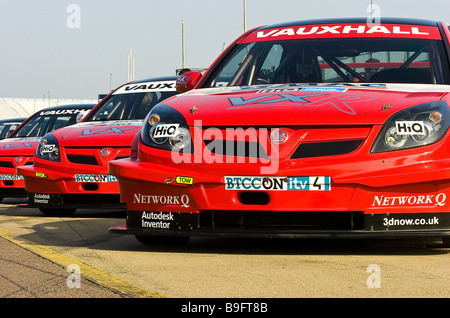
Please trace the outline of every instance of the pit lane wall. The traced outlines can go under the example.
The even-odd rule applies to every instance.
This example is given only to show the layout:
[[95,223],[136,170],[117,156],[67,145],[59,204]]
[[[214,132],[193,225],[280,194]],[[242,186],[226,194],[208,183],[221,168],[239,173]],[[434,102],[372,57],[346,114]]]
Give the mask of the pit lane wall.
[[73,104],[94,104],[99,103],[97,99],[89,100],[91,99],[54,99],[46,100],[34,98],[0,98],[0,120],[12,118],[28,117],[40,110],[50,107],[62,105]]

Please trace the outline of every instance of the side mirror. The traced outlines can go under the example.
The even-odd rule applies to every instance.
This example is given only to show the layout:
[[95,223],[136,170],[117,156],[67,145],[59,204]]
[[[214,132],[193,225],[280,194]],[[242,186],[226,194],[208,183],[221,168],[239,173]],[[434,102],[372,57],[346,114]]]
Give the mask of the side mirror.
[[86,110],[79,112],[76,117],[76,123],[79,123],[80,122],[89,114],[90,110]]
[[194,87],[198,82],[202,76],[201,72],[194,71],[190,71],[179,75],[176,81],[176,89],[178,93],[183,93],[193,89]]

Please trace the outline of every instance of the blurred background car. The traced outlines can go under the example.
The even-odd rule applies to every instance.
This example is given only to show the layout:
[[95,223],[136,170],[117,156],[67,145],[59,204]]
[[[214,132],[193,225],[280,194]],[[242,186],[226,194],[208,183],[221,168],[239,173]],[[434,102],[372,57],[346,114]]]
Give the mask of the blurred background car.
[[0,139],[3,139],[8,137],[21,123],[27,119],[28,118],[12,118],[8,119],[0,120]]
[[65,105],[52,107],[40,110],[31,116],[22,123],[6,138],[0,141],[0,201],[7,197],[26,197],[23,178],[16,173],[16,168],[23,165],[32,165],[35,152],[39,142],[44,135],[59,128],[74,124],[79,120],[81,114],[85,114],[95,106],[94,104],[79,104],[75,105]]
[[24,179],[26,189],[28,193],[28,207],[37,207],[43,213],[49,215],[70,215],[80,208],[126,208],[120,201],[119,188],[115,177],[108,174],[108,163],[112,160],[129,157],[132,142],[143,123],[144,119],[154,106],[177,94],[175,87],[176,76],[147,79],[124,84],[102,99],[98,104],[81,123],[46,134],[37,147],[33,165],[19,167],[17,171]]

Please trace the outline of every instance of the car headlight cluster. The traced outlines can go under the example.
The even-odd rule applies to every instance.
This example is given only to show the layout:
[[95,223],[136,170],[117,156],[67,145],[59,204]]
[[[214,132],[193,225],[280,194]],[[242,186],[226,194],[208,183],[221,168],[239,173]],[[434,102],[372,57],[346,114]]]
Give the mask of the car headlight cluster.
[[436,142],[443,138],[449,128],[450,120],[450,112],[448,104],[443,101],[438,101],[427,103],[412,107],[399,112],[389,118],[382,128],[375,141],[371,152],[375,153],[406,149],[428,145]]
[[145,119],[141,132],[141,139],[144,144],[150,147],[184,153],[193,153],[192,141],[190,131],[185,119],[179,112],[172,108],[163,104],[155,106]]
[[61,160],[58,142],[56,138],[53,134],[49,133],[49,134],[45,135],[40,141],[38,146],[36,150],[36,156],[39,158],[47,160],[60,162]]

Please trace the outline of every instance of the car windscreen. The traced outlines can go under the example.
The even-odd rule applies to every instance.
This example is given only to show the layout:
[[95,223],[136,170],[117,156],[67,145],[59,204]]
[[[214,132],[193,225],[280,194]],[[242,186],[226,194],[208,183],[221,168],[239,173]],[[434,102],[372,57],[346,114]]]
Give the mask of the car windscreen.
[[5,123],[0,125],[0,139],[2,139],[8,137],[10,133],[14,131],[20,124],[21,123]]
[[449,66],[444,46],[441,40],[394,38],[340,38],[338,39],[327,39],[268,41],[251,42],[238,45],[227,56],[221,65],[207,80],[203,87],[236,86],[267,84],[359,82],[450,84]]
[[15,131],[10,137],[41,137],[50,132],[57,129],[67,126],[75,124],[77,119],[77,115],[81,112],[87,111],[84,109],[65,109],[63,110],[44,110],[36,114],[25,123],[20,129]]
[[144,119],[153,107],[160,102],[176,94],[176,91],[158,91],[154,92],[129,93],[119,94],[115,94],[111,95],[102,101],[102,105],[97,108],[94,113],[90,114],[88,119],[85,121],[99,121]]

